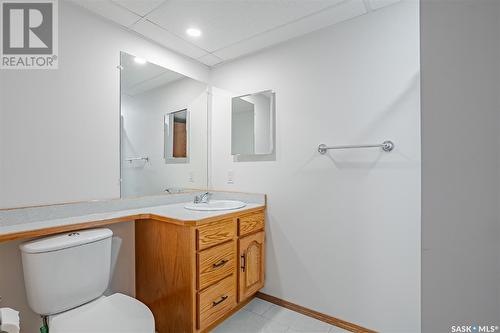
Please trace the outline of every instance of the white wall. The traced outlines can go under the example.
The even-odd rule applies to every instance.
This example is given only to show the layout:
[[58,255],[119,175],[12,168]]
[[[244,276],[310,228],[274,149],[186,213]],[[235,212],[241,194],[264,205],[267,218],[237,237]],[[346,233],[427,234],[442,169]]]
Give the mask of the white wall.
[[143,57],[156,64],[205,82],[208,74],[208,67],[176,54],[143,39],[72,4],[60,1],[59,39],[60,57],[58,70],[3,70],[0,74],[0,208],[62,202],[119,197],[119,75],[120,51]]
[[449,332],[451,325],[500,325],[500,209],[500,111],[500,2],[495,0],[480,0],[440,1],[424,0],[421,6],[422,116],[422,242],[422,331],[427,332]]
[[[212,180],[214,188],[268,193],[267,273],[265,292],[292,302],[383,332],[418,332],[420,328],[420,177],[419,34],[418,3],[410,0],[230,63],[216,67],[212,74],[213,89],[212,132]],[[276,92],[277,126],[277,161],[259,162],[233,162],[230,152],[230,90],[241,95],[271,89]],[[318,143],[345,144],[380,142],[386,139],[394,140],[396,148],[392,153],[384,153],[376,150],[338,151],[322,157],[317,152]],[[227,184],[228,169],[234,171],[234,185]]]
[[[122,195],[127,196],[149,195],[161,193],[168,187],[191,188],[206,188],[207,182],[207,84],[189,78],[185,78],[132,97],[122,94],[122,112],[124,129],[122,138],[123,146],[123,159],[134,157],[146,156],[150,158],[149,162],[137,161],[132,163],[124,162],[122,169]],[[168,113],[181,110],[188,108],[188,153],[189,159],[188,163],[166,164],[164,157],[164,116]]]

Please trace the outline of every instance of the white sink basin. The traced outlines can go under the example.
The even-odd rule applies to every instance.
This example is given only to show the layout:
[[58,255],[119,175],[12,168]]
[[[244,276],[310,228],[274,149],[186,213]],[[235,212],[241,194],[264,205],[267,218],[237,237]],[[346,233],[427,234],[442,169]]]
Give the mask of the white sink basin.
[[242,208],[247,204],[241,201],[231,200],[211,200],[207,203],[190,203],[185,205],[185,209],[200,211],[215,211],[232,210]]

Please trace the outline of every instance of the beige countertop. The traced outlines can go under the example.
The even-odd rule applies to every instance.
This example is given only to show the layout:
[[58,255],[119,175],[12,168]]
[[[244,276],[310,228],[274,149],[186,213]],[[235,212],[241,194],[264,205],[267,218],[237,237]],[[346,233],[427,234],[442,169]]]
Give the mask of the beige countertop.
[[189,193],[174,195],[167,195],[128,199],[90,202],[59,205],[0,210],[0,241],[4,241],[16,239],[33,237],[121,222],[132,221],[138,219],[156,219],[168,222],[194,226],[205,222],[209,222],[215,218],[230,217],[236,213],[258,210],[264,208],[266,204],[265,195],[224,192],[214,192],[213,199],[231,199],[245,202],[246,206],[238,209],[219,211],[196,211],[183,208],[186,204],[191,202],[195,194]]

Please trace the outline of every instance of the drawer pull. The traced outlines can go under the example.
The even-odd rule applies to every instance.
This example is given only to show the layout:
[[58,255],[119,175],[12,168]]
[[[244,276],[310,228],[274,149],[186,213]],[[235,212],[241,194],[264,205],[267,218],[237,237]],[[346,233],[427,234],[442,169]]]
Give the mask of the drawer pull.
[[228,261],[229,260],[224,259],[218,262],[219,263],[214,263],[213,266],[213,268],[218,268],[225,265]]
[[219,299],[221,300],[215,301],[212,302],[213,307],[214,307],[225,301],[228,297],[227,295],[223,296]]

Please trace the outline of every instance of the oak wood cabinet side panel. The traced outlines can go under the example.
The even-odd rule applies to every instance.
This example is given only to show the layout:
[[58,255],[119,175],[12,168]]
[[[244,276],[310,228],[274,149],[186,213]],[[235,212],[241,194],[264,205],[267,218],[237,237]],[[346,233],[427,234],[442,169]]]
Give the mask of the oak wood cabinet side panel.
[[138,220],[135,225],[136,269],[136,297],[150,308],[155,318],[156,330],[160,333],[192,333],[195,329],[194,324],[196,316],[195,275],[196,274],[195,251],[195,232],[194,228],[152,220]]

